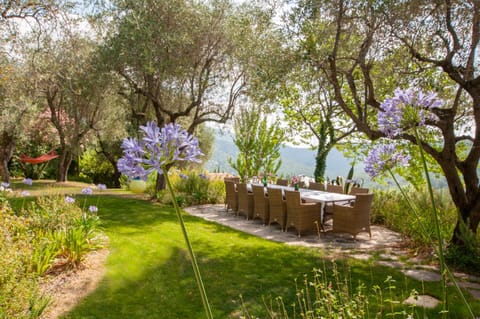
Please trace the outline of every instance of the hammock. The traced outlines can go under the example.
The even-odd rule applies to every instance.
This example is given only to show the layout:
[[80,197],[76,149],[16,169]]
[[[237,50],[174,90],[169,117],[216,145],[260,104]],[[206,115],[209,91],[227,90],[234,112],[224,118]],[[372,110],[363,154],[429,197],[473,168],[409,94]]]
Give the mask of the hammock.
[[27,156],[28,155],[22,154],[20,157],[20,161],[26,163],[34,164],[38,164],[46,162],[58,157],[59,155],[53,150],[36,158],[35,158]]

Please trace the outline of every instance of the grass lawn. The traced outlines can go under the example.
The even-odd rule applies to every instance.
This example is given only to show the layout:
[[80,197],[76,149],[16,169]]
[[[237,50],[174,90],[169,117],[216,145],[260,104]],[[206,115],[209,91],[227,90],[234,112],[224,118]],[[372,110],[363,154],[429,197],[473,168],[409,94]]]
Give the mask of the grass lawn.
[[[201,270],[205,286],[215,318],[240,318],[245,307],[253,318],[268,318],[265,305],[280,295],[290,313],[296,298],[296,286],[302,289],[305,275],[312,279],[312,269],[317,268],[324,269],[334,285],[347,277],[352,292],[360,281],[365,285],[364,295],[370,299],[371,318],[376,318],[379,300],[383,298],[384,313],[389,313],[392,302],[404,300],[412,290],[439,297],[441,290],[440,283],[422,283],[404,276],[398,271],[367,262],[352,259],[334,261],[341,278],[335,279],[332,275],[332,262],[322,257],[322,250],[290,246],[266,240],[242,233],[186,214],[185,221]],[[107,262],[107,272],[97,289],[74,308],[65,318],[127,318],[131,319],[160,318],[204,318],[204,312],[180,228],[173,210],[144,200],[112,195],[87,196],[87,201],[98,205],[104,229],[110,240],[109,247],[111,253]],[[467,312],[455,291],[450,289],[450,318],[467,318]],[[438,309],[427,311],[417,308],[418,318],[439,318]],[[480,302],[469,299],[475,313],[480,313]],[[373,291],[374,286],[382,287],[382,295]],[[390,276],[393,281],[385,282]],[[398,318],[406,318],[400,314]]]

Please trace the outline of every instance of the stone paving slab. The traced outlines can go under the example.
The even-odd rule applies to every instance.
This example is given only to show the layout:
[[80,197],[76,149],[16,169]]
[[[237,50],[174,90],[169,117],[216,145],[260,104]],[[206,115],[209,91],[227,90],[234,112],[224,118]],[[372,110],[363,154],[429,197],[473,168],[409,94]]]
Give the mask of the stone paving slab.
[[441,276],[438,272],[434,272],[426,270],[416,269],[408,269],[403,271],[402,271],[405,275],[420,281],[432,282],[435,281],[441,281],[442,277]]
[[377,261],[376,264],[383,266],[389,267],[392,268],[401,269],[405,267],[405,264],[401,262],[397,261]]
[[405,304],[414,305],[426,308],[434,309],[440,302],[439,300],[431,296],[427,295],[419,295],[417,296],[411,296],[404,301]]

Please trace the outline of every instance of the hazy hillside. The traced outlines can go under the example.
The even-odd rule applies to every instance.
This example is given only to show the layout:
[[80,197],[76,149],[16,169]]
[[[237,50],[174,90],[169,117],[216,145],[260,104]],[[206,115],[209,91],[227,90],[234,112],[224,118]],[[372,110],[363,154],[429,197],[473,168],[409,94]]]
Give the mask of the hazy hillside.
[[[293,175],[302,174],[309,176],[313,176],[314,166],[315,151],[309,149],[284,146],[281,150],[282,165],[278,173],[289,176]],[[238,151],[232,140],[232,136],[217,134],[213,152],[211,159],[205,165],[205,169],[211,171],[215,171],[235,173],[226,160],[229,158],[236,158]],[[332,178],[338,176],[346,176],[350,168],[350,161],[342,156],[340,152],[334,149],[329,155],[327,162],[327,176]],[[357,165],[355,168],[356,172],[355,176],[364,176],[363,170],[363,166]]]

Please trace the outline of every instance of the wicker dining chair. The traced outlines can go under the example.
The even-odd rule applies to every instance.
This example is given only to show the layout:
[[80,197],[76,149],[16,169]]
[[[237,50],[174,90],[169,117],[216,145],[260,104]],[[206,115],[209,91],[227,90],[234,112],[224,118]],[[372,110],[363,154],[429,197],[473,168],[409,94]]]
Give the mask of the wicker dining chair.
[[225,190],[226,192],[225,205],[227,213],[230,208],[234,214],[238,211],[238,193],[236,189],[236,185],[233,181],[227,180],[224,181],[225,185]]
[[343,186],[340,185],[328,184],[327,183],[326,190],[328,192],[343,194],[344,193],[344,189]]
[[245,216],[247,220],[253,217],[253,210],[254,206],[253,193],[248,192],[247,185],[248,184],[242,183],[238,183],[237,185],[238,197],[238,208],[237,215],[241,215]]
[[277,179],[276,182],[277,185],[286,186],[288,186],[288,179]]
[[283,197],[283,193],[282,189],[278,188],[272,188],[268,187],[267,190],[268,194],[269,206],[269,218],[268,223],[269,227],[272,223],[276,223],[280,225],[282,231],[286,230],[285,229],[286,223],[286,202]]
[[352,187],[350,191],[351,196],[352,195],[361,194],[365,194],[369,193],[369,188],[353,187]]
[[264,225],[269,222],[269,199],[265,192],[264,186],[252,185],[252,189],[254,202],[253,215],[253,219],[261,219]]
[[295,228],[299,237],[306,231],[318,231],[321,226],[320,219],[320,213],[321,207],[320,203],[302,203],[301,200],[300,192],[296,191],[292,191],[284,190],[285,194],[287,211],[286,230],[292,227]]
[[309,189],[323,191],[325,191],[325,187],[324,183],[310,182],[309,185]]
[[225,176],[224,181],[230,181],[235,183],[239,183],[240,181],[240,177],[226,177]]
[[371,239],[370,220],[370,214],[374,193],[370,193],[368,194],[357,194],[354,205],[355,206],[341,205],[334,204],[333,209],[333,232],[340,232],[352,234],[354,240],[359,232],[368,232]]

